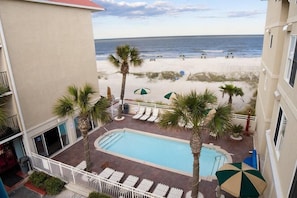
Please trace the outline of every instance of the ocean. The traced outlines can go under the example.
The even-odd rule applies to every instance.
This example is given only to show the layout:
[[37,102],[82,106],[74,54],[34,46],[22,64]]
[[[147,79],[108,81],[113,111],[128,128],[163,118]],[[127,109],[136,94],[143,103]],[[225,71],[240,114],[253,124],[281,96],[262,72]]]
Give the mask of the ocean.
[[128,38],[116,39],[95,39],[96,56],[97,60],[106,60],[109,54],[115,54],[116,46],[128,44],[132,47],[136,47],[140,52],[141,57],[145,59],[162,58],[176,58],[180,57],[191,58],[200,58],[202,54],[208,57],[224,57],[228,55],[231,55],[235,57],[260,57],[262,53],[263,35],[223,35],[219,36],[183,36],[161,37]]

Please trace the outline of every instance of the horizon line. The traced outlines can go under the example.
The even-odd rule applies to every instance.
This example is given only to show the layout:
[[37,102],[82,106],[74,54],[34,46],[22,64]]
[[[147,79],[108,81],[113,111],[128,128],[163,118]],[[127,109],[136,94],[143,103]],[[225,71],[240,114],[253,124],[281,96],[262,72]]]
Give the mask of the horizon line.
[[199,37],[220,36],[264,36],[264,33],[260,34],[261,33],[257,34],[225,34],[209,35],[176,35],[160,36],[138,36],[124,37],[120,37],[104,38],[94,38],[94,40],[104,40],[121,39],[131,39],[148,38],[159,38],[178,37]]

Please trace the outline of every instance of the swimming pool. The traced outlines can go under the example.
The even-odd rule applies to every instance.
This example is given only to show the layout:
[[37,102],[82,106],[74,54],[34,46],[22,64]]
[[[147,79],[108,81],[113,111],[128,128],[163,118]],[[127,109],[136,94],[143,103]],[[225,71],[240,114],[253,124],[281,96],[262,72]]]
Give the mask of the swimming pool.
[[[189,142],[184,140],[158,135],[136,130],[124,128],[125,129],[118,129],[110,131],[95,140],[94,145],[98,150],[120,157],[128,159],[149,165],[183,174],[188,176],[192,176],[193,158],[189,144]],[[214,145],[205,145],[204,143],[200,158],[200,176],[205,177],[214,176],[217,169],[226,162],[231,162],[232,160],[230,155],[225,151]]]

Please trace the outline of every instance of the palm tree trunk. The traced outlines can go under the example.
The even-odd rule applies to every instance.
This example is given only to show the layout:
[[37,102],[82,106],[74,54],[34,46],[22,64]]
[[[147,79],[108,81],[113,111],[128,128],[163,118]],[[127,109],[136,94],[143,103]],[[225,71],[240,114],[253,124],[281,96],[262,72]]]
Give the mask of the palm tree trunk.
[[84,156],[86,163],[86,171],[90,172],[91,170],[91,164],[90,153],[89,144],[88,131],[81,131],[83,136],[83,142],[84,152]]
[[121,93],[120,98],[121,102],[118,109],[118,118],[121,118],[122,116],[123,102],[125,91],[126,77],[126,73],[122,73],[122,82]]
[[81,115],[78,120],[78,127],[82,133],[83,139],[84,156],[86,163],[86,171],[90,172],[91,168],[90,150],[89,147],[88,131],[90,128],[90,124],[89,120],[87,116]]
[[192,188],[192,192],[191,196],[192,198],[196,198],[198,197],[199,189],[199,170],[200,168],[199,159],[202,147],[202,143],[200,135],[199,128],[197,131],[193,131],[191,137],[190,141],[190,145],[192,152],[194,160],[193,163],[193,173]]
[[195,153],[197,154],[193,154],[194,161],[193,164],[193,173],[192,188],[192,192],[191,196],[192,198],[196,198],[198,197],[199,189],[199,171],[200,167],[199,160],[200,153]]
[[232,97],[233,96],[229,95],[229,99],[228,104],[232,105]]

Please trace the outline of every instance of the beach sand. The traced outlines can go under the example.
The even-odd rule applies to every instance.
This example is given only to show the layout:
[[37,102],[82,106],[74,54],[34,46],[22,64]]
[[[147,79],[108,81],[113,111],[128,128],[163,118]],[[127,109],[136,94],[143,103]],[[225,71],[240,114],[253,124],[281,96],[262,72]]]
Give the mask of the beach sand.
[[[180,59],[182,58],[170,59],[158,58],[154,60],[145,60],[141,67],[130,67],[130,73],[127,77],[126,82],[125,99],[140,100],[146,101],[154,103],[161,102],[167,104],[171,101],[164,98],[164,95],[170,92],[175,92],[179,94],[186,94],[193,90],[201,93],[208,89],[216,94],[219,104],[226,103],[228,100],[228,94],[223,97],[219,87],[225,84],[232,84],[243,89],[244,95],[243,97],[233,97],[233,107],[235,111],[243,110],[248,104],[253,96],[257,88],[257,81],[248,82],[247,80],[233,81],[212,82],[190,81],[186,79],[196,73],[206,72],[223,75],[230,78],[238,78],[251,75],[259,76],[261,58],[229,58],[219,57],[217,58],[208,58],[204,59],[196,58]],[[121,87],[122,75],[119,72],[119,68],[114,67],[109,61],[105,60],[97,61],[98,80],[100,95],[107,96],[107,87],[109,86],[113,95],[119,99]],[[184,74],[182,77],[174,79],[166,80],[157,78],[151,79],[145,76],[140,76],[140,74],[144,74],[148,72],[163,72],[165,71],[171,71]],[[146,95],[135,95],[133,91],[139,88],[148,88],[152,91]]]

